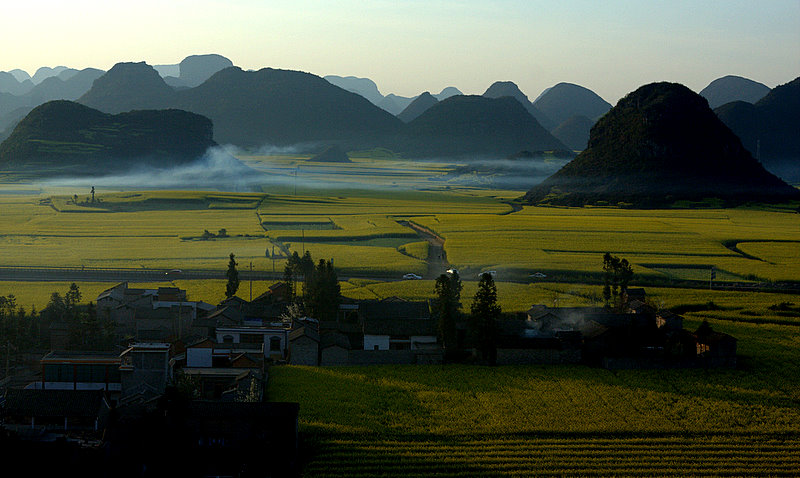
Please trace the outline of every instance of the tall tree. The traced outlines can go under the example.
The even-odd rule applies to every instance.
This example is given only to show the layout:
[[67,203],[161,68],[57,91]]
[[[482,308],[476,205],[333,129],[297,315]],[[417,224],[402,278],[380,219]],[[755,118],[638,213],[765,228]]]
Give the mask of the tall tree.
[[237,264],[235,260],[235,255],[230,252],[228,267],[226,274],[227,279],[226,292],[226,297],[229,298],[235,296],[239,286],[239,278],[237,268],[236,269]]
[[612,306],[619,309],[622,305],[622,297],[625,293],[634,274],[631,266],[627,259],[621,259],[606,252],[603,257],[604,282],[603,295],[607,307]]
[[321,258],[312,273],[306,296],[304,298],[306,310],[311,317],[321,320],[336,320],[341,299],[341,293],[337,275],[331,262]]
[[450,274],[441,274],[437,279],[435,285],[435,291],[437,298],[434,311],[438,319],[438,331],[447,357],[452,357],[458,346],[457,342],[456,323],[461,308],[460,297],[461,291],[463,287],[457,272]]
[[77,319],[77,307],[80,302],[82,295],[76,283],[72,283],[69,290],[67,292],[64,297],[64,305],[65,305],[67,314],[73,319]]
[[497,339],[501,309],[497,302],[497,291],[492,277],[488,272],[481,275],[477,290],[470,308],[473,339],[484,360],[493,365],[496,363],[496,353]]
[[315,271],[315,266],[310,251],[305,251],[304,255],[296,263],[296,274],[303,276],[303,287],[302,285],[303,296],[305,297]]
[[293,301],[297,297],[296,280],[301,273],[300,268],[301,259],[296,250],[292,254],[288,259],[284,271],[284,279],[289,287],[289,291],[290,301]]

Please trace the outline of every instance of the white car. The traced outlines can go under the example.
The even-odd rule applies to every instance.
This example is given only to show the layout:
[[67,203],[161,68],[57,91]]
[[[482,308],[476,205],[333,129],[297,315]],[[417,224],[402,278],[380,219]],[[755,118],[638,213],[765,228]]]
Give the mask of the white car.
[[422,279],[422,277],[416,274],[412,273],[408,273],[404,275],[403,274],[403,279],[410,280],[417,280]]
[[536,278],[545,278],[547,277],[546,274],[539,272],[535,272],[537,273],[530,274],[529,277]]

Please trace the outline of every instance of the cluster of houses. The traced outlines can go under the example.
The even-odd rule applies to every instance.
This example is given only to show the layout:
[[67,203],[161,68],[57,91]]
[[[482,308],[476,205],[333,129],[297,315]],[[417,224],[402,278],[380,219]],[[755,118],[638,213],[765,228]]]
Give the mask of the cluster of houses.
[[[55,349],[40,359],[40,377],[22,389],[8,389],[0,400],[4,430],[40,438],[56,433],[88,442],[102,443],[118,454],[141,449],[145,444],[132,445],[132,441],[163,432],[183,436],[189,451],[202,455],[210,468],[202,472],[230,472],[244,462],[240,449],[258,445],[278,453],[287,470],[293,466],[297,456],[298,404],[265,402],[263,398],[270,365],[287,364],[318,366],[385,364],[442,364],[444,356],[431,301],[409,301],[394,297],[381,300],[343,300],[336,320],[320,321],[310,317],[292,317],[287,284],[277,283],[251,302],[234,297],[215,306],[187,299],[186,292],[176,288],[136,289],[123,282],[101,293],[97,299],[97,313],[115,324],[117,335],[129,345],[116,352],[59,351],[58,329],[50,339]],[[703,326],[694,333],[684,329],[682,317],[647,306],[642,289],[628,289],[624,310],[614,312],[601,308],[553,308],[537,304],[521,316],[503,318],[497,326],[496,364],[547,364],[588,363],[611,368],[725,366],[736,365],[736,339]],[[464,353],[473,349],[466,321],[457,323],[458,348]],[[155,463],[138,456],[126,458],[147,469]],[[169,396],[180,389],[189,400]],[[157,449],[140,456],[158,457]]]

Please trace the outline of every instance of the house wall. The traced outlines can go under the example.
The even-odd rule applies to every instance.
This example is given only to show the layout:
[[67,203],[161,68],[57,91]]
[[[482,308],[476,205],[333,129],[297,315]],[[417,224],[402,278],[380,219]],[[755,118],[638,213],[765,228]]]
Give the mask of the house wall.
[[411,349],[414,350],[418,349],[416,343],[436,343],[438,339],[434,336],[410,336],[411,345]]
[[376,346],[378,347],[377,350],[389,350],[390,336],[386,335],[370,335],[364,334],[364,350],[374,351]]
[[241,343],[241,335],[244,334],[246,335],[259,334],[263,335],[263,339],[265,355],[269,355],[271,338],[275,337],[280,340],[280,348],[281,352],[287,348],[287,331],[269,331],[247,330],[238,331],[236,330],[228,330],[223,328],[216,331],[216,341],[221,344],[225,341],[222,339],[226,336],[231,336],[233,339],[233,343]]
[[314,366],[318,365],[318,342],[304,336],[294,339],[290,344],[290,358],[289,362],[294,365],[309,365]]
[[391,364],[411,364],[415,363],[415,355],[413,351],[409,350],[351,350],[349,353],[349,363],[353,365]]
[[339,346],[331,346],[321,350],[321,358],[320,365],[325,366],[332,366],[349,365],[349,351]]
[[212,355],[213,349],[209,347],[205,348],[196,348],[187,348],[187,367],[212,367]]

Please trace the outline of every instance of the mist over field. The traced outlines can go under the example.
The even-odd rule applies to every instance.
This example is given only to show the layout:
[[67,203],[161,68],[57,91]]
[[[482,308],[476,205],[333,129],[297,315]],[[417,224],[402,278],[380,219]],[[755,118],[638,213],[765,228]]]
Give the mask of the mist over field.
[[448,180],[463,183],[478,183],[501,189],[525,190],[540,183],[560,169],[570,161],[566,159],[551,159],[531,158],[509,159],[476,158],[472,160],[459,159],[460,166],[447,176]]
[[128,171],[100,176],[65,177],[49,179],[42,182],[42,186],[79,187],[99,187],[113,189],[208,189],[227,191],[249,191],[257,188],[265,181],[265,175],[247,166],[232,155],[230,149],[223,147],[215,147],[207,150],[203,157],[184,165],[161,168],[150,164],[132,168]]

